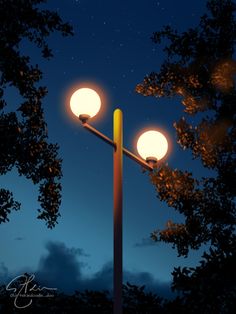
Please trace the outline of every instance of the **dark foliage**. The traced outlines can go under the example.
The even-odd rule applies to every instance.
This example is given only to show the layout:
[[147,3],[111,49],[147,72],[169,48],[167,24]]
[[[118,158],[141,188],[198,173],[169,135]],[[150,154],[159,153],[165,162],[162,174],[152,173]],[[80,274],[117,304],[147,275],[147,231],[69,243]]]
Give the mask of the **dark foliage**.
[[[67,295],[54,291],[50,297],[45,297],[47,293],[42,291],[43,296],[32,298],[32,303],[28,307],[21,309],[17,308],[14,304],[14,298],[10,292],[6,290],[6,286],[4,285],[0,287],[0,302],[1,306],[0,310],[4,313],[19,313],[23,312],[28,314],[33,313],[45,313],[55,314],[59,313],[66,314],[71,313],[92,314],[111,314],[113,311],[113,301],[108,291],[88,291],[88,290],[81,292],[77,291],[72,295]],[[154,294],[145,291],[144,287],[139,287],[128,283],[123,286],[123,295],[124,299],[123,310],[123,314],[148,314],[165,313],[162,308],[163,300]],[[23,298],[18,300],[20,306],[27,304],[31,300]],[[36,282],[32,281],[27,288],[27,293],[29,293],[31,288],[36,284],[38,286]],[[16,288],[23,284],[22,280],[18,280],[15,284]],[[20,301],[25,302],[21,305]],[[23,290],[21,294],[25,294]],[[29,276],[27,273],[25,276]]]
[[213,171],[212,177],[196,178],[188,171],[174,170],[167,165],[160,165],[151,176],[151,180],[156,189],[158,198],[183,215],[185,221],[181,224],[169,221],[165,230],[157,230],[152,233],[152,239],[171,243],[177,248],[179,255],[187,256],[190,248],[197,249],[203,244],[207,244],[211,248],[203,254],[199,267],[193,268],[176,268],[173,273],[173,288],[182,292],[183,296],[180,303],[185,304],[180,313],[231,313],[236,304],[236,278],[235,274],[236,256],[236,236],[235,232],[236,212],[235,202],[236,192],[236,96],[235,83],[236,63],[234,59],[236,34],[235,3],[230,0],[208,0],[207,5],[208,13],[202,17],[198,26],[181,33],[167,26],[161,31],[154,33],[152,39],[157,44],[164,40],[166,58],[157,73],[153,72],[144,78],[143,82],[136,87],[136,91],[146,96],[163,97],[177,96],[182,99],[182,103],[184,107],[184,116],[174,124],[179,145],[184,149],[189,149],[192,153],[193,159],[199,158],[203,166]]
[[133,314],[131,313],[142,314],[146,313],[150,314],[159,313],[159,314],[163,313],[163,309],[162,308],[163,304],[163,299],[159,297],[153,293],[145,291],[145,286],[138,287],[138,286],[127,283],[127,284],[123,286],[123,302],[124,314]]
[[[47,1],[41,0],[0,0],[0,123],[0,175],[4,175],[15,167],[20,175],[24,176],[35,184],[39,184],[39,195],[38,200],[41,206],[38,217],[45,220],[49,228],[55,227],[59,213],[61,186],[59,181],[61,177],[61,160],[58,156],[58,145],[48,143],[48,135],[42,107],[42,100],[47,92],[46,87],[42,87],[38,84],[43,75],[38,65],[31,65],[30,56],[22,54],[22,42],[27,40],[38,47],[41,51],[44,58],[52,58],[52,53],[47,43],[47,37],[56,30],[64,36],[72,35],[72,29],[70,25],[63,22],[57,13],[47,10],[39,9],[38,5]],[[8,214],[13,210],[20,209],[20,204],[14,200],[11,192],[0,188],[0,223],[8,221]],[[14,89],[19,92],[19,103],[14,105],[18,110],[9,112],[9,108],[13,104],[7,103],[6,93]]]

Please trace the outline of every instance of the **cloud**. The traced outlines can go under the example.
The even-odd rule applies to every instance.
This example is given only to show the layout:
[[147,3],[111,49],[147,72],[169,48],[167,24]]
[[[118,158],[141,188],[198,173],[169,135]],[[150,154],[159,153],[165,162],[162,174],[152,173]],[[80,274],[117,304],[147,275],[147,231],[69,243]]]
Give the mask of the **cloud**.
[[[81,262],[81,257],[87,257],[88,255],[81,249],[67,248],[64,243],[54,242],[49,242],[46,246],[48,251],[47,255],[41,258],[38,271],[35,278],[39,278],[45,284],[49,284],[67,293],[72,293],[76,290],[112,290],[113,274],[113,263],[111,262],[104,264],[100,271],[96,272],[92,277],[85,277],[83,274],[83,268],[86,264]],[[147,290],[155,292],[162,296],[170,297],[172,294],[168,283],[162,283],[155,280],[151,274],[147,272],[132,272],[124,270],[123,277],[125,282],[130,282],[131,284],[142,285],[146,286]]]
[[156,243],[152,238],[148,237],[144,238],[142,238],[141,242],[138,242],[134,244],[134,247],[144,247],[151,246],[155,246],[157,245],[157,241]]
[[65,246],[65,244],[56,242],[49,242],[46,246],[48,253],[47,255],[42,257],[39,264],[39,268],[36,274],[36,278],[38,278],[46,284],[59,288],[68,292],[76,286],[77,282],[82,275],[81,272],[81,266],[77,259],[77,255],[79,255],[80,251],[74,249],[70,249]]
[[151,273],[145,272],[132,272],[124,271],[124,278],[125,282],[128,282],[132,284],[137,284],[135,285],[141,286],[145,285],[145,290],[153,292],[160,296],[167,298],[172,298],[174,295],[170,288],[170,283],[168,282],[161,282],[154,278]]
[[24,238],[22,237],[16,237],[15,240],[20,241],[24,240]]
[[[73,294],[75,290],[81,291],[86,289],[91,290],[112,290],[113,274],[113,266],[112,262],[107,263],[97,272],[90,277],[85,277],[83,274],[83,268],[88,265],[80,260],[84,257],[88,257],[84,250],[79,248],[68,248],[64,243],[58,242],[48,242],[46,245],[47,253],[41,257],[37,271],[30,272],[35,274],[35,278],[41,285],[55,288],[68,294]],[[152,291],[156,293],[160,296],[169,297],[173,296],[168,283],[162,283],[158,281],[148,272],[133,272],[124,270],[123,274],[124,282],[128,282],[132,284],[140,285],[145,285],[147,291]],[[0,278],[14,278],[12,273],[9,277],[8,269],[2,264],[0,264]],[[18,275],[25,272],[18,272],[17,275]]]
[[61,290],[67,293],[72,293],[76,290],[86,290],[84,289],[98,290],[103,289],[103,290],[111,288],[110,284],[112,281],[113,276],[111,263],[105,264],[101,270],[93,275],[92,278],[84,277],[83,272],[83,268],[88,265],[81,261],[81,257],[89,257],[82,249],[68,248],[63,243],[57,242],[49,242],[46,244],[47,254],[41,258],[38,269],[36,273],[36,278],[39,278],[42,283],[56,287]]

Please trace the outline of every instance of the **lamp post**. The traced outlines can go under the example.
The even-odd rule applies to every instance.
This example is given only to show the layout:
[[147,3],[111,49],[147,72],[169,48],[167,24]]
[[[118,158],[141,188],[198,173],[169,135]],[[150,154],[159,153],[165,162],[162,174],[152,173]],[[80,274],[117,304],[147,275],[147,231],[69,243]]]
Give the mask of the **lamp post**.
[[85,128],[92,133],[113,147],[113,210],[114,220],[113,233],[114,237],[113,256],[113,263],[114,267],[113,274],[113,297],[114,301],[113,314],[122,314],[122,277],[123,273],[122,260],[122,205],[123,195],[122,186],[123,164],[123,153],[127,156],[151,172],[157,161],[164,157],[168,149],[168,142],[163,134],[154,130],[150,130],[142,134],[139,138],[137,144],[137,149],[142,159],[123,147],[123,117],[121,109],[115,109],[113,116],[113,140],[112,140],[89,124],[88,125],[88,120],[97,114],[101,106],[101,101],[99,96],[94,90],[87,88],[80,88],[71,96],[70,105],[72,111],[80,120],[84,128]]

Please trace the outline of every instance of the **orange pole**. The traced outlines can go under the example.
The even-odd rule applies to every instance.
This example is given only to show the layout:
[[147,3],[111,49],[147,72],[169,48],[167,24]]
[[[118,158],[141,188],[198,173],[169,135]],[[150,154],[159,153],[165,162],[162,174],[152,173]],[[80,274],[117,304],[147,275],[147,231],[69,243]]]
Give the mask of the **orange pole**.
[[122,266],[122,193],[122,185],[123,151],[123,121],[122,112],[119,108],[114,111],[113,122],[113,138],[115,146],[114,152],[113,163],[113,171],[114,205],[114,258],[113,262],[114,264],[113,287],[113,293],[114,303],[113,314],[122,314],[122,282],[123,277]]

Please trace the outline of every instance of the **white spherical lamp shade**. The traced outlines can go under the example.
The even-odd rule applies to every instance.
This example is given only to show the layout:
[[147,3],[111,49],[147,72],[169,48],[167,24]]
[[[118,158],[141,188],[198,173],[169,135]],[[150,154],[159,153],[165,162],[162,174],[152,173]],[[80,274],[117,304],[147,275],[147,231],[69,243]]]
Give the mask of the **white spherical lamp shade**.
[[92,89],[88,88],[80,88],[73,93],[70,100],[70,107],[73,113],[77,116],[86,115],[90,117],[90,118],[95,116],[99,111],[101,106],[101,100],[97,92]]
[[168,143],[166,138],[161,132],[153,130],[151,130],[143,133],[139,138],[137,142],[137,149],[139,154],[142,158],[146,160],[150,158],[154,158],[158,160],[162,159],[166,154],[168,149]]

